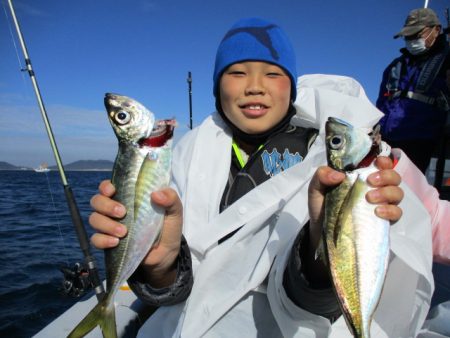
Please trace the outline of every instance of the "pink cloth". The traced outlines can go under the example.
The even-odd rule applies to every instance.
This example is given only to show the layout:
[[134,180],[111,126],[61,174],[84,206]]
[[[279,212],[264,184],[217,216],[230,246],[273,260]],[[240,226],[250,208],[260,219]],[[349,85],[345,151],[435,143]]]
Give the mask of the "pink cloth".
[[433,186],[429,184],[426,178],[423,174],[413,163],[401,149],[392,149],[393,155],[398,159],[398,163],[396,164],[394,169],[401,175],[402,179],[423,203],[430,215],[432,223],[433,261],[445,264],[450,265],[450,202],[445,200],[440,200],[438,191]]

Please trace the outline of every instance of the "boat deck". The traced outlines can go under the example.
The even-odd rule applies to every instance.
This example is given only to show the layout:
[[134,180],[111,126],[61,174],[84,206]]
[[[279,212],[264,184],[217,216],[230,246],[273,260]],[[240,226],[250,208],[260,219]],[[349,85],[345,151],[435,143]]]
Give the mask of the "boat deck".
[[[141,326],[154,310],[140,301],[128,287],[118,291],[115,297],[116,313],[116,323],[118,331],[118,337],[136,337],[138,331]],[[97,297],[94,295],[83,300],[79,301],[34,336],[37,338],[57,338],[66,337],[97,303]],[[88,338],[103,338],[100,328],[98,326],[86,336]]]

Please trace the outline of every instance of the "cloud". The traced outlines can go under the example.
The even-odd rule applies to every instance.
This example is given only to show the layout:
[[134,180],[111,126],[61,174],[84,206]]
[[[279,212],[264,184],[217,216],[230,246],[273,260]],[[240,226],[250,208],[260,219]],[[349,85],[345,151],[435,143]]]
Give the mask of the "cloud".
[[29,16],[45,18],[50,16],[45,12],[38,8],[33,6],[28,3],[21,2],[13,5],[16,11],[20,11]]
[[147,0],[145,0],[140,2],[140,6],[144,13],[145,12],[155,12],[158,8],[158,7],[155,1]]
[[59,132],[67,136],[70,135],[76,135],[80,134],[84,136],[89,135],[95,135],[101,137],[111,137],[115,138],[105,110],[95,110],[68,106],[55,104],[48,107],[48,115],[51,120],[55,130],[59,130]]
[[[46,107],[48,118],[61,159],[66,164],[79,160],[88,160],[105,159],[113,161],[117,152],[117,139],[108,120],[106,110],[89,109],[58,104],[53,104]],[[22,97],[13,95],[0,95],[0,161],[5,161],[15,165],[35,166],[44,161],[51,165],[55,163],[53,153],[41,114],[36,104],[15,104],[15,102],[23,102]],[[175,145],[190,128],[181,121],[175,130],[174,143]]]
[[[96,110],[60,105],[48,105],[47,110],[48,118],[56,144],[63,162],[67,163],[82,159],[109,159],[113,161],[117,147],[117,140],[110,125],[105,111]],[[41,114],[36,105],[6,105],[4,95],[0,100],[0,161],[5,161],[18,165],[32,166],[43,161],[54,164],[53,154]]]

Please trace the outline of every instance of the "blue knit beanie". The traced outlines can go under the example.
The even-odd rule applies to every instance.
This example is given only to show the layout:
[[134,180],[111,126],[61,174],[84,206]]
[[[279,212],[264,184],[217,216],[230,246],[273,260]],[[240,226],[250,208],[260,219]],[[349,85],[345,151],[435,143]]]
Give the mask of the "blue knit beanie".
[[228,66],[238,62],[249,61],[264,61],[279,66],[285,70],[289,76],[291,81],[291,97],[294,101],[297,93],[296,88],[297,75],[296,68],[296,59],[294,50],[287,36],[284,32],[278,25],[260,18],[244,18],[235,23],[227,33],[219,45],[216,56],[213,80],[214,85],[213,90],[215,97],[218,98],[218,90],[220,78],[222,74]]

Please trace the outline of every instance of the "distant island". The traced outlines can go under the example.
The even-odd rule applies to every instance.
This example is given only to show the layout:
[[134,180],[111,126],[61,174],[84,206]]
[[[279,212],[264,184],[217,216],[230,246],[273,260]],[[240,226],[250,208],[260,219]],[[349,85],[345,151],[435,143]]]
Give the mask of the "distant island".
[[[64,169],[67,171],[111,171],[113,167],[114,162],[107,160],[80,160],[68,164],[64,164]],[[23,166],[16,166],[7,162],[0,161],[0,170],[34,170],[34,168]],[[55,164],[54,166],[49,166],[49,170],[59,170]]]
[[[13,165],[9,163],[0,161],[0,170],[19,170],[22,168]],[[30,169],[31,171],[31,168],[24,168],[26,169]]]

